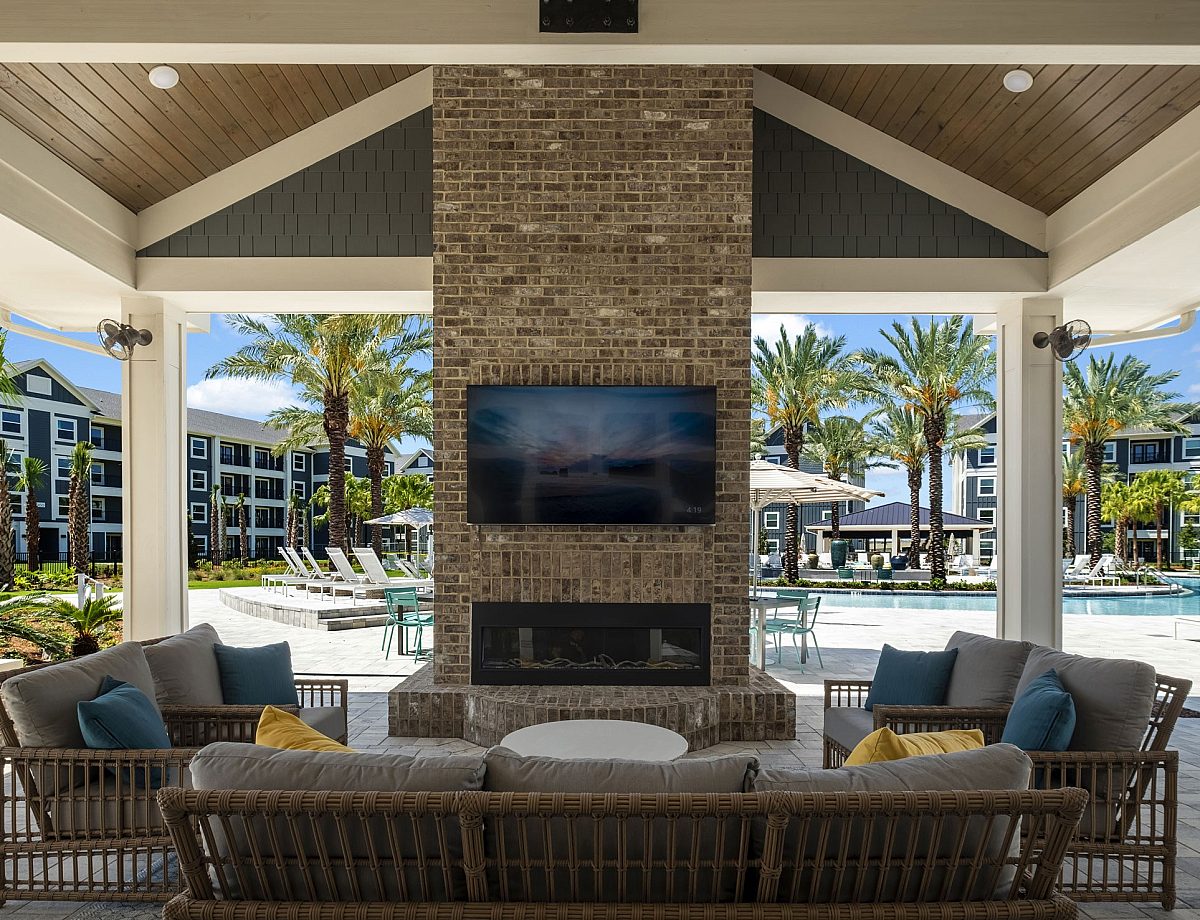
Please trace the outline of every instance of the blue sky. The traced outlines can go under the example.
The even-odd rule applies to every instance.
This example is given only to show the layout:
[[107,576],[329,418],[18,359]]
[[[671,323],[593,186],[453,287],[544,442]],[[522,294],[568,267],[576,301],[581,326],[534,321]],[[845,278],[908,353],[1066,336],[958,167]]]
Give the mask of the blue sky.
[[[260,419],[272,409],[292,402],[292,395],[285,386],[239,381],[203,379],[208,366],[237,349],[242,341],[217,315],[213,317],[210,332],[188,336],[188,401],[190,406]],[[12,361],[44,357],[76,383],[116,392],[120,391],[120,365],[116,361],[10,332],[6,356]],[[782,322],[793,334],[809,322],[816,322],[821,332],[846,336],[848,348],[886,347],[877,330],[897,319],[907,323],[908,316],[842,315],[807,317],[800,315],[755,315],[753,333],[774,339]],[[1200,401],[1200,329],[1194,329],[1186,335],[1117,347],[1118,354],[1133,352],[1159,370],[1175,369],[1181,371],[1176,388],[1194,400]],[[908,501],[903,471],[873,470],[868,473],[868,485],[887,493],[883,501]]]

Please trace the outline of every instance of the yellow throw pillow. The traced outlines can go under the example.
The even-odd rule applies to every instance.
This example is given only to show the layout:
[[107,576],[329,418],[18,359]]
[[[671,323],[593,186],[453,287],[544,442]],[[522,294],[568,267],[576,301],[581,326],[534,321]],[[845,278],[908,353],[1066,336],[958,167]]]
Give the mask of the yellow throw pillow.
[[354,752],[350,748],[335,741],[308,725],[295,715],[272,706],[265,706],[258,724],[256,734],[256,743],[263,746],[286,750],[325,751],[330,752]]
[[877,730],[862,740],[851,753],[845,762],[844,766],[854,766],[898,760],[913,756],[947,753],[977,749],[985,746],[983,733],[979,730],[956,730],[898,735],[886,727]]

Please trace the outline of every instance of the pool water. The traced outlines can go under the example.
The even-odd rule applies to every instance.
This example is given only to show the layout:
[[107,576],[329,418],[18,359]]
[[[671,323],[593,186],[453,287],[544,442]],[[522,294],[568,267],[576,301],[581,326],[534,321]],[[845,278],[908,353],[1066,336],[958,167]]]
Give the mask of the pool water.
[[[995,612],[997,598],[993,595],[907,595],[903,591],[892,594],[831,593],[825,594],[831,607],[850,609],[920,609],[938,611],[951,611]],[[1126,597],[1066,598],[1062,601],[1064,614],[1140,616],[1200,616],[1200,593],[1195,592],[1189,594],[1160,596]],[[814,589],[813,594],[820,594],[820,590]]]

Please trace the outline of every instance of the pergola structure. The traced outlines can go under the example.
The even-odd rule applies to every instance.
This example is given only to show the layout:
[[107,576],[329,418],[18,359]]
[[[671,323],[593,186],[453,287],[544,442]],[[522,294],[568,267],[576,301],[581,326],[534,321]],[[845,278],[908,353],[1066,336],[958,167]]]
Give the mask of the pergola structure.
[[[1200,207],[1200,8],[1190,0],[1046,0],[993,5],[952,0],[697,3],[692,0],[645,0],[637,35],[540,34],[535,0],[422,0],[323,5],[277,0],[250,4],[203,0],[188,4],[4,2],[0,65],[0,308],[53,330],[88,330],[109,315],[152,330],[155,341],[125,366],[124,393],[127,636],[145,639],[186,626],[184,406],[186,335],[206,329],[208,314],[229,311],[431,311],[435,302],[433,229],[445,216],[430,199],[428,177],[442,166],[422,142],[440,65],[511,64],[515,81],[522,65],[751,65],[756,125],[752,296],[754,312],[974,313],[998,339],[1000,356],[999,634],[1053,644],[1061,642],[1059,480],[1060,366],[1031,339],[1067,319],[1084,318],[1100,333],[1129,337],[1161,336],[1190,325],[1200,292],[1200,264],[1194,257]],[[178,91],[149,88],[146,69],[172,63],[183,75]],[[1020,65],[1034,75],[1034,88],[1018,97],[1001,87],[1003,72]]]

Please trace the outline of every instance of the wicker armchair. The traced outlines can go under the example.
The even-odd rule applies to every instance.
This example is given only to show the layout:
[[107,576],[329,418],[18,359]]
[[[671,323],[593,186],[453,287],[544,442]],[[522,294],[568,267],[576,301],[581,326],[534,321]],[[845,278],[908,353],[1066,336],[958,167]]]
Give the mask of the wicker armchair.
[[[1054,890],[1064,853],[1087,795],[1080,790],[805,794],[795,793],[659,795],[616,794],[303,792],[163,789],[158,799],[179,854],[185,891],[166,905],[165,920],[247,920],[270,917],[315,920],[347,918],[603,920],[680,920],[701,916],[717,920],[862,919],[880,920],[1072,920],[1076,907]],[[1021,844],[1022,824],[1035,832]]]
[[[1155,700],[1139,752],[1030,752],[1035,767],[1031,785],[1038,790],[1079,786],[1090,791],[1090,799],[1068,853],[1060,883],[1063,893],[1080,902],[1160,901],[1165,909],[1173,909],[1176,897],[1175,873],[1178,843],[1178,752],[1166,748],[1192,685],[1190,681],[1157,675]],[[989,744],[1000,741],[1009,707],[978,709],[876,705],[871,709],[876,728],[888,727],[898,733],[980,728]],[[825,708],[863,705],[871,686],[871,680],[825,680]],[[825,768],[839,767],[851,752],[826,734],[823,739],[823,760]]]
[[[8,899],[166,901],[179,890],[172,845],[157,805],[156,792],[159,786],[188,786],[188,764],[200,746],[214,740],[252,741],[262,706],[163,707],[164,722],[174,747],[166,750],[105,750],[21,747],[11,717],[0,700],[0,766],[4,766],[0,821],[0,905]],[[324,706],[348,707],[348,686],[345,680],[296,680],[301,707],[280,707],[291,709]],[[4,674],[0,684],[17,675],[50,665],[38,665]]]

